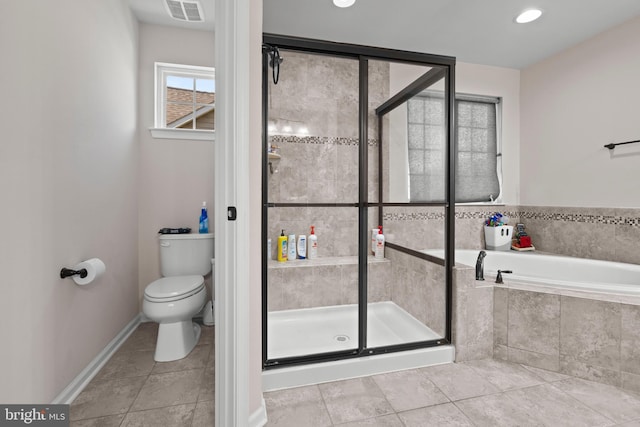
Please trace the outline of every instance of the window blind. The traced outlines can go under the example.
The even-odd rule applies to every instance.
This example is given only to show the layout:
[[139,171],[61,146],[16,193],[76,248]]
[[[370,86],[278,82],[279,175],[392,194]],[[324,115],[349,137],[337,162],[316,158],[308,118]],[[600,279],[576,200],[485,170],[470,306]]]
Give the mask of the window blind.
[[[497,198],[500,192],[500,183],[498,178],[497,147],[497,107],[498,99],[469,96],[456,96],[456,151],[457,155],[456,180],[456,203],[489,201]],[[440,202],[445,200],[445,151],[444,100],[441,94],[420,94],[407,102],[408,114],[409,193],[411,202]]]

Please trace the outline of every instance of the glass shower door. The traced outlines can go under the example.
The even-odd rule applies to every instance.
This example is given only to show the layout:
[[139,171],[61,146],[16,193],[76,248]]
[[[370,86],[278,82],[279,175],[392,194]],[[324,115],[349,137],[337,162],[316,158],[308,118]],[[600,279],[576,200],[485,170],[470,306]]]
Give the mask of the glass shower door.
[[393,348],[421,343],[444,341],[447,330],[447,277],[444,260],[446,203],[447,159],[447,121],[448,99],[445,95],[446,69],[400,62],[369,61],[370,105],[378,125],[378,138],[380,142],[376,156],[380,170],[377,179],[370,179],[370,185],[375,185],[377,197],[370,200],[369,228],[383,227],[386,245],[384,259],[374,259],[368,266],[367,295],[368,305],[367,348]]
[[[267,361],[305,360],[332,353],[351,354],[358,350],[358,225],[358,60],[287,50],[280,50],[282,60],[277,85],[272,78],[272,69],[269,69],[267,121],[268,134],[267,213],[267,235],[272,248],[266,271],[267,321]],[[278,261],[278,241],[282,234],[288,239],[288,261]],[[317,257],[311,260],[311,227],[317,240]],[[301,235],[306,241],[306,252],[297,251]],[[291,236],[295,236],[296,249],[291,249]]]

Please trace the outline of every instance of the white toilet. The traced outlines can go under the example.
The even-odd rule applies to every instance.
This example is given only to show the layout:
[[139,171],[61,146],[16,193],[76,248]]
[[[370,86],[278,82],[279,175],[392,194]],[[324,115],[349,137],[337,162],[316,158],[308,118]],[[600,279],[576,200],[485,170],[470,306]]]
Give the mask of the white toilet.
[[160,235],[160,262],[162,278],[155,281],[147,286],[144,293],[143,312],[149,319],[159,323],[158,335],[154,359],[159,362],[178,360],[188,355],[198,342],[201,333],[200,326],[192,322],[192,318],[202,309],[206,301],[206,289],[203,277],[211,271],[214,246],[213,234],[170,234]]

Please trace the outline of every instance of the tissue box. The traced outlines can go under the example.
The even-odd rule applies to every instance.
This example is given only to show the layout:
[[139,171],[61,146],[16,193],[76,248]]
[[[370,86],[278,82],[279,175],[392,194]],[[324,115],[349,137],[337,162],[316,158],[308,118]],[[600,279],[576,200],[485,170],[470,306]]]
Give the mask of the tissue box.
[[513,226],[504,225],[495,227],[486,226],[484,227],[485,237],[485,245],[487,250],[509,251],[511,248],[511,243],[513,236]]

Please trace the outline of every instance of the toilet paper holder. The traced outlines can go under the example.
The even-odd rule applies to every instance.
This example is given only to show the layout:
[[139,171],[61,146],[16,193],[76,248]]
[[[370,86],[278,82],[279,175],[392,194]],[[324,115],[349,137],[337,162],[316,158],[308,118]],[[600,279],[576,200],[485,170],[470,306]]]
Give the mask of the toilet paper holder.
[[60,272],[60,278],[64,278],[71,277],[77,275],[78,275],[82,278],[86,278],[88,274],[87,269],[84,268],[79,270],[75,270],[66,268],[62,268]]

